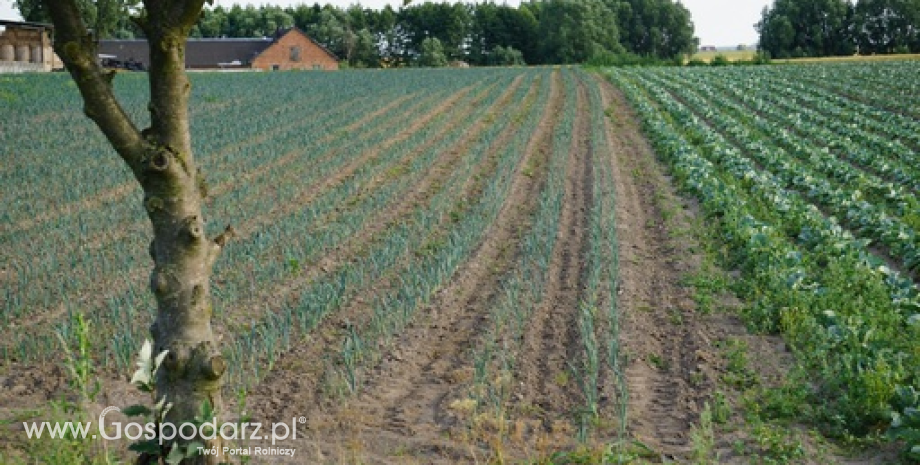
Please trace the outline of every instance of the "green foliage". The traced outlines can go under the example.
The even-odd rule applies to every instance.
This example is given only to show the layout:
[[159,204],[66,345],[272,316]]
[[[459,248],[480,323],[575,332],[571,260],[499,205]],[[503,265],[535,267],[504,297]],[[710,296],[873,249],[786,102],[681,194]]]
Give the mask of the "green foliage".
[[700,414],[700,420],[699,424],[693,426],[691,432],[692,454],[693,464],[704,465],[714,463],[718,463],[718,455],[715,449],[715,434],[713,426],[713,414],[709,403],[706,402]]
[[[156,424],[155,431],[160,431],[160,424],[164,421],[173,404],[164,397],[156,402],[156,374],[168,352],[165,350],[153,357],[152,345],[149,340],[145,340],[138,355],[136,364],[137,370],[132,374],[131,384],[143,392],[150,394],[153,403],[153,407],[137,404],[123,408],[120,412],[129,417],[143,417],[147,422]],[[184,443],[163,441],[160,437],[149,438],[144,437],[129,445],[128,449],[156,462],[161,460],[169,465],[177,465],[185,459],[197,456],[205,445],[200,441],[194,440]],[[205,400],[201,406],[199,411],[193,419],[184,419],[183,423],[194,425],[196,431],[200,431],[205,436],[212,436],[216,432],[202,427],[207,423],[211,423],[215,417],[215,413],[209,401]]]
[[[484,2],[471,5],[460,2],[417,2],[397,8],[388,5],[380,9],[365,8],[357,4],[346,7],[306,4],[286,7],[242,5],[206,7],[190,33],[193,38],[214,38],[271,37],[280,29],[298,27],[341,60],[343,68],[369,68],[413,65],[424,51],[423,44],[426,39],[438,39],[447,61],[461,60],[476,66],[499,66],[533,64],[583,63],[597,53],[630,54],[667,60],[692,53],[697,45],[689,11],[678,2],[666,0],[552,0],[524,2],[516,6]],[[129,19],[129,11],[138,5],[136,0],[101,1],[79,0],[87,22],[102,32],[102,37],[131,38],[145,36]],[[15,0],[27,20],[46,21],[41,0]]]
[[619,39],[616,14],[601,0],[583,0],[579,1],[563,0],[548,0],[540,3],[538,18],[540,18],[539,35],[541,42],[541,60],[537,63],[558,63],[562,64],[583,63],[596,54],[605,52],[620,53],[624,51]]
[[854,4],[841,0],[804,1],[800,0],[775,0],[772,6],[764,8],[761,19],[756,26],[760,34],[759,48],[775,57],[782,58],[841,56],[851,55],[857,52],[864,55],[883,54],[916,53],[920,50],[920,36],[916,32],[920,19],[920,3],[916,0],[860,0]]
[[521,66],[526,64],[524,60],[523,55],[520,51],[511,47],[496,46],[492,51],[489,57],[489,64],[497,66]]
[[72,316],[71,325],[68,332],[74,340],[72,344],[66,339],[63,331],[59,330],[56,334],[61,344],[65,359],[65,365],[70,374],[69,380],[71,388],[79,395],[80,402],[93,402],[101,389],[98,379],[94,374],[90,324],[85,318],[83,313],[77,312]]
[[856,48],[851,36],[852,7],[846,0],[821,0],[806,2],[799,0],[775,0],[772,6],[764,8],[761,19],[755,26],[760,34],[759,49],[770,53],[772,57],[785,58],[852,55]]
[[710,66],[726,66],[732,64],[725,55],[721,54],[717,54],[710,62]]
[[[109,0],[105,1],[83,0],[77,0],[77,4],[82,14],[82,19],[94,33],[97,38],[131,38],[135,37],[134,27],[129,18],[130,13],[140,5],[139,0]],[[41,0],[13,0],[13,4],[25,20],[29,21],[50,23],[50,17],[47,11],[45,3]]]
[[915,53],[920,52],[920,36],[916,32],[920,22],[920,3],[916,0],[861,0],[856,3],[852,18],[852,23],[856,33],[854,38],[860,54],[892,54]]
[[642,66],[661,66],[674,64],[670,61],[654,56],[641,56],[633,53],[625,52],[618,53],[608,50],[605,50],[594,53],[586,62],[587,66],[600,67]]
[[423,67],[442,67],[447,66],[448,60],[440,40],[436,38],[427,38],[422,41],[420,55],[418,59],[418,66]]
[[802,459],[805,455],[805,450],[801,441],[792,434],[794,430],[765,424],[761,424],[756,426],[754,430],[754,439],[759,449],[759,457],[767,463],[774,463],[778,464],[793,463]]
[[889,438],[904,440],[906,444],[904,455],[907,460],[920,463],[920,392],[913,386],[898,386],[894,400],[894,409],[891,424],[887,434]]
[[[50,402],[51,417],[50,421],[62,424],[68,422],[77,422],[90,419],[85,407],[85,403],[94,402],[101,388],[99,381],[94,372],[92,344],[91,340],[92,328],[81,312],[75,312],[70,319],[69,325],[56,333],[64,353],[64,365],[69,374],[68,381],[71,388],[78,396],[75,402],[64,399]],[[30,459],[40,463],[109,464],[111,459],[108,452],[104,447],[100,452],[91,438],[75,436],[69,428],[65,433],[65,437],[60,440],[31,442],[28,448]],[[6,460],[0,453],[0,461]]]

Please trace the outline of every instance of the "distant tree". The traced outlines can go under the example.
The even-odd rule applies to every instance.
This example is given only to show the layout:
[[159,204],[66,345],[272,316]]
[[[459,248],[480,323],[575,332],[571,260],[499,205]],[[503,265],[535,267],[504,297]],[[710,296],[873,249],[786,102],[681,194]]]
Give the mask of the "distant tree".
[[[140,0],[76,0],[83,23],[93,31],[94,37],[101,39],[114,37],[129,38],[134,36],[134,27],[129,20],[130,13],[138,8]],[[47,7],[51,2],[47,0],[13,0],[14,5],[26,21],[43,22],[51,22],[51,17]]]
[[542,63],[584,63],[595,54],[605,51],[622,52],[623,48],[620,44],[615,14],[600,0],[543,0],[539,5],[531,4],[532,9],[538,11],[539,31],[541,46],[540,58]]
[[[156,376],[156,397],[172,404],[164,420],[175,426],[194,419],[208,401],[218,413],[222,411],[221,379],[226,367],[211,326],[212,310],[210,283],[213,266],[232,230],[213,239],[208,239],[202,208],[205,195],[203,175],[193,156],[188,107],[190,84],[184,69],[185,39],[199,17],[204,0],[146,0],[134,19],[151,44],[148,79],[150,84],[150,127],[141,130],[118,102],[112,84],[114,74],[102,68],[97,62],[95,44],[87,30],[85,13],[76,0],[47,0],[47,9],[55,29],[53,46],[73,78],[84,102],[83,111],[96,124],[131,171],[143,190],[143,205],[152,226],[153,238],[148,250],[153,265],[149,285],[157,305],[157,316],[150,329],[154,342],[153,354],[169,351]],[[184,463],[218,463],[223,457],[217,456],[199,456],[188,459]],[[199,440],[220,450],[220,440]]]
[[403,8],[398,14],[398,23],[408,42],[408,53],[419,52],[424,39],[437,38],[443,48],[444,53],[449,60],[466,60],[466,47],[470,30],[471,20],[469,7],[462,3],[433,3],[428,2]]
[[422,40],[420,54],[417,62],[419,67],[443,67],[448,65],[448,59],[444,52],[444,49],[439,39],[431,37]]
[[[488,65],[494,63],[496,47],[502,47],[500,55],[510,49],[519,51],[524,61],[531,64],[582,63],[596,57],[630,57],[628,61],[652,62],[675,59],[682,61],[698,47],[689,11],[677,0],[531,0],[516,7],[489,1],[472,5],[456,2],[416,3],[396,11],[388,5],[377,11],[354,4],[344,9],[328,4],[299,5],[291,7],[239,5],[204,9],[190,32],[191,37],[271,37],[280,29],[297,26],[351,66],[403,66],[417,62],[423,41],[428,38],[438,39],[448,60],[464,60],[476,65]],[[95,37],[129,37],[144,34],[127,19],[139,0],[77,0],[86,23],[100,32]],[[28,20],[45,21],[41,7],[43,0],[14,0]],[[916,2],[920,0],[885,0]],[[811,1],[844,1],[840,0],[806,0]]]
[[882,54],[904,52],[920,52],[920,0],[860,0],[855,10],[854,32],[860,53],[869,54],[878,53]]
[[526,64],[520,51],[511,47],[496,46],[491,52],[489,56],[488,64],[496,66],[513,66],[524,65]]
[[315,40],[331,51],[339,57],[347,59],[350,53],[349,47],[352,43],[351,32],[347,24],[344,12],[331,7],[321,9],[319,14],[314,17],[314,22],[307,27],[306,32]]
[[483,65],[490,64],[490,53],[497,47],[509,47],[519,51],[522,55],[522,59],[534,61],[538,52],[538,46],[540,39],[538,35],[538,21],[526,5],[516,8],[506,5],[497,5],[493,3],[481,3],[472,7],[472,19],[469,42],[468,59],[472,64]]
[[853,6],[847,0],[776,0],[771,7],[765,7],[761,15],[761,20],[754,26],[760,35],[759,48],[774,57],[781,58],[811,56],[815,57],[841,55],[849,55],[855,52],[855,43],[852,31]]
[[694,35],[694,28],[690,12],[681,3],[670,0],[605,0],[609,6],[616,14],[621,44],[629,52],[637,55],[661,58],[674,58],[683,55],[691,55],[699,48],[699,41]]

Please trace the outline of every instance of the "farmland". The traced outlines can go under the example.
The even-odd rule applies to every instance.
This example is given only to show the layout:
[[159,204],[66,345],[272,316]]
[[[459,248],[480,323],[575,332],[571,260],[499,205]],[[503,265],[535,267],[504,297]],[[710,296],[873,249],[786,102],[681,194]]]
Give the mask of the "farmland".
[[[589,454],[626,459],[703,458],[702,418],[732,388],[727,404],[738,404],[751,386],[793,390],[796,376],[815,378],[814,391],[789,396],[815,408],[803,419],[835,436],[867,437],[886,428],[897,391],[920,384],[920,298],[916,287],[920,260],[920,141],[916,63],[859,64],[709,69],[584,70],[543,68],[285,73],[194,74],[191,115],[196,155],[207,176],[209,231],[232,223],[237,235],[215,268],[214,324],[230,367],[224,381],[230,415],[268,422],[299,414],[309,416],[299,453],[324,461],[453,461],[538,459],[586,445]],[[138,186],[99,133],[79,111],[79,96],[67,75],[0,76],[0,201],[0,272],[3,339],[0,343],[1,419],[20,418],[23,399],[40,405],[69,392],[59,341],[77,344],[85,317],[90,345],[103,351],[91,364],[105,395],[93,407],[124,404],[137,396],[124,387],[156,307],[149,293],[149,227]],[[138,125],[146,125],[146,76],[127,73],[116,77],[115,88]],[[774,452],[756,438],[726,439],[709,446],[736,460]],[[750,336],[747,331],[782,335],[789,350],[776,349],[775,336]],[[739,367],[741,343],[759,360]],[[0,437],[15,443],[19,431],[4,429]]]
[[887,65],[867,64],[761,68],[720,71],[614,71],[610,74],[642,115],[643,125],[657,152],[669,164],[679,187],[699,200],[701,210],[725,244],[725,261],[746,277],[734,289],[752,304],[746,310],[748,325],[759,331],[783,333],[800,366],[804,366],[824,398],[809,398],[810,414],[820,418],[837,434],[867,435],[891,418],[892,404],[897,406],[920,381],[920,296],[916,287],[920,262],[920,219],[917,121],[916,64],[905,62]]

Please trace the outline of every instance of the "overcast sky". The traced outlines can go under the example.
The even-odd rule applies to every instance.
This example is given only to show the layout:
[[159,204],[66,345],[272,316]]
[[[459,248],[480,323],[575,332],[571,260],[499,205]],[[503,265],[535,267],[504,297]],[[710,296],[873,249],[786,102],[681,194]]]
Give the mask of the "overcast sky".
[[[691,12],[695,26],[696,34],[700,39],[701,45],[730,46],[756,43],[757,35],[753,25],[758,21],[762,8],[773,0],[680,0]],[[235,3],[272,4],[285,6],[303,3],[313,4],[315,0],[260,0],[253,2],[246,0],[217,0],[216,4],[229,6]],[[0,19],[21,19],[12,5],[12,0],[0,0]],[[388,3],[395,6],[402,3],[402,0],[362,0],[360,4],[372,8],[380,8]],[[330,3],[343,7],[356,2],[356,0],[319,0],[321,4]],[[520,0],[507,0],[508,5],[518,5]]]

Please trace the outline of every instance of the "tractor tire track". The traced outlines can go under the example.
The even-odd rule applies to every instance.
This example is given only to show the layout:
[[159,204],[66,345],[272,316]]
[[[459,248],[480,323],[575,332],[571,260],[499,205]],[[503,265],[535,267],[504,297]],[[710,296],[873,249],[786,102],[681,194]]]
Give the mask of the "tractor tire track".
[[679,284],[682,271],[686,269],[683,247],[670,238],[662,213],[655,198],[669,188],[652,150],[638,128],[639,119],[618,90],[606,81],[601,83],[605,107],[612,111],[617,124],[612,136],[612,171],[616,194],[617,234],[620,260],[617,305],[620,312],[620,351],[628,355],[625,371],[628,394],[628,431],[631,436],[660,454],[663,461],[689,459],[691,448],[690,435],[692,424],[697,422],[702,405],[715,388],[712,379],[692,380],[709,346],[709,329],[696,312],[688,291]]
[[566,161],[564,198],[553,253],[551,257],[543,299],[530,318],[524,337],[517,381],[521,389],[519,400],[519,411],[536,409],[536,415],[545,432],[561,433],[567,429],[584,399],[574,378],[580,374],[571,372],[584,357],[578,321],[585,276],[588,223],[593,200],[593,157],[590,140],[586,90],[582,82],[578,82],[575,94],[566,97],[577,100],[578,115],[573,126],[573,136]]

